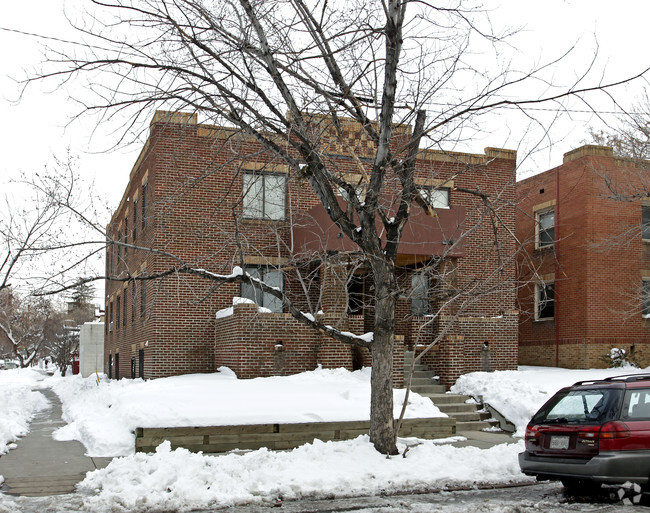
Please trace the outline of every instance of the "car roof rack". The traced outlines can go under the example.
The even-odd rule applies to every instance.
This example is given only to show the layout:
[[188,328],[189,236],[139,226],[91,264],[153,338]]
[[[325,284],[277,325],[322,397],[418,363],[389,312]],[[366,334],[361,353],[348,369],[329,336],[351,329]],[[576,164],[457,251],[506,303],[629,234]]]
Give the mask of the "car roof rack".
[[579,386],[587,384],[607,383],[608,382],[621,381],[628,382],[644,380],[650,380],[650,373],[639,373],[635,374],[630,374],[607,377],[608,378],[581,381],[574,383],[573,386]]

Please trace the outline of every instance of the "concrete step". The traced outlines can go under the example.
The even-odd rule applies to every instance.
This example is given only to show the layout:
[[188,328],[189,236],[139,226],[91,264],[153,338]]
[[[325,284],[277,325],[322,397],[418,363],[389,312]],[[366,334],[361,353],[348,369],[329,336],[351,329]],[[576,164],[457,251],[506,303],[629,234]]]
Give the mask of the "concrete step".
[[465,411],[466,412],[454,412],[452,416],[456,419],[457,422],[482,421],[486,420],[491,416],[487,413],[482,413],[478,411],[469,412]]
[[[414,371],[417,372],[430,372],[434,374],[428,367],[428,366],[420,364],[418,364],[414,366]],[[405,362],[404,367],[405,374],[409,373],[411,369],[411,367],[410,362]]]
[[446,389],[447,388],[443,385],[429,384],[431,385],[412,385],[411,388],[412,391],[422,395],[429,393],[430,394],[444,394]]
[[465,395],[461,395],[441,393],[425,393],[427,392],[419,394],[425,397],[429,397],[435,405],[443,404],[460,403],[465,403],[470,397]]
[[[436,373],[432,371],[428,370],[416,370],[413,374],[413,378],[426,378],[431,379],[435,377]],[[409,376],[408,375],[408,369],[405,369],[405,377]]]
[[467,431],[480,431],[491,427],[495,427],[497,423],[495,422],[488,422],[484,420],[479,421],[457,421],[456,426],[456,432]]
[[438,381],[437,381],[431,378],[433,377],[424,377],[414,376],[411,381],[411,386],[419,386],[430,385],[441,386]]
[[480,405],[469,403],[453,403],[449,404],[438,404],[439,409],[445,413],[449,414],[457,412],[477,412]]

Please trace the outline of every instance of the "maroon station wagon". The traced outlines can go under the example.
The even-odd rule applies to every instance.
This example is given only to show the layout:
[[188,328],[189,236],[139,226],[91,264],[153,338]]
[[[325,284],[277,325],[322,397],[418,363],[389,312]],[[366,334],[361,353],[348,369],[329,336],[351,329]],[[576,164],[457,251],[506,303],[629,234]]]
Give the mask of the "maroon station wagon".
[[535,476],[540,480],[549,479],[560,480],[566,487],[575,491],[587,491],[599,487],[602,483],[619,484],[628,482],[647,485],[650,477],[650,374],[618,376],[596,381],[582,381],[559,391],[533,416],[527,428],[525,438],[526,451],[519,455],[520,467],[525,474]]

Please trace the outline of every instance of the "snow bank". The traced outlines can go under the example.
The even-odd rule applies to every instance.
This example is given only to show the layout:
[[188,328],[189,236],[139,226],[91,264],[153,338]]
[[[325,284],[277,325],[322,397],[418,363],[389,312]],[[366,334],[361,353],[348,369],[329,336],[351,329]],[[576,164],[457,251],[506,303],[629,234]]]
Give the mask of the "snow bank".
[[[192,509],[224,507],[247,503],[268,503],[281,495],[284,499],[339,497],[393,492],[406,489],[415,491],[457,485],[470,485],[481,482],[500,483],[530,480],[520,473],[516,455],[523,449],[523,443],[497,446],[485,451],[472,447],[455,448],[424,441],[410,450],[405,457],[399,456],[387,458],[376,451],[364,435],[354,440],[338,442],[314,442],[286,452],[273,452],[263,449],[247,453],[212,456],[193,454],[184,449],[171,450],[168,442],[161,444],[154,455],[136,454],[115,460],[104,469],[89,473],[79,487],[80,491],[95,494],[85,500],[85,508],[91,512],[114,511],[188,511]],[[401,453],[405,448],[404,444],[399,443]]]
[[524,436],[526,426],[538,409],[557,391],[578,381],[601,379],[612,376],[645,372],[635,367],[603,369],[574,370],[550,367],[531,367],[523,366],[517,371],[476,372],[461,376],[449,391],[456,393],[470,395],[492,406],[496,409],[516,426],[516,436]]
[[[218,373],[179,376],[149,381],[136,380],[102,381],[98,387],[94,378],[84,379],[78,376],[62,378],[51,378],[48,383],[62,400],[64,418],[69,424],[55,432],[56,440],[78,440],[84,444],[89,456],[125,456],[134,452],[134,431],[136,427],[163,427],[247,424],[367,420],[369,416],[370,394],[370,368],[352,372],[341,369],[320,369],[290,376],[239,380],[231,370],[222,367]],[[446,417],[427,398],[410,393],[406,417]],[[399,415],[405,390],[394,390],[395,416]]]
[[29,432],[29,423],[36,413],[49,407],[50,403],[42,393],[30,390],[44,378],[43,373],[27,367],[27,369],[16,369],[0,371],[0,455],[5,453],[13,447],[12,442],[16,441],[18,437],[23,436]]

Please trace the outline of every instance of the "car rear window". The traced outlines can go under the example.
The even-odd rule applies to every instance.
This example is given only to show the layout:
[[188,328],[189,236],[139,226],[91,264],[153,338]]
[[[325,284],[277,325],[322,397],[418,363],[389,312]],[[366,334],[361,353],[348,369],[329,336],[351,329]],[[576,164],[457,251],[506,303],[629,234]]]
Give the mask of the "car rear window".
[[599,424],[617,418],[620,412],[623,395],[623,389],[614,389],[601,388],[597,389],[564,390],[559,392],[552,399],[548,401],[532,419],[531,423],[541,424],[546,423],[570,423]]
[[622,418],[630,420],[641,420],[650,419],[650,389],[631,389],[626,392],[623,405]]

